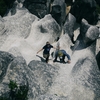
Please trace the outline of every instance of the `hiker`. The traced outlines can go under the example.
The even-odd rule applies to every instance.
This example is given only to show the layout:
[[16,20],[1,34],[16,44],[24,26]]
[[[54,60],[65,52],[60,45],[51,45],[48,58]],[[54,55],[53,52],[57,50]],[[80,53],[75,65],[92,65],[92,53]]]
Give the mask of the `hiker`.
[[54,58],[56,53],[57,53],[60,48],[59,36],[58,38],[57,36],[56,43],[57,41],[56,49],[53,53],[52,51],[52,57]]
[[53,62],[56,62],[58,57],[59,57],[60,61],[61,62],[65,63],[65,57],[66,55],[68,59],[67,63],[71,63],[71,59],[69,55],[70,54],[67,54],[65,50],[60,50],[60,44],[59,39],[61,38],[57,37],[57,41],[56,39],[57,43],[55,54],[55,60],[54,58]]
[[44,49],[43,53],[43,57],[46,58],[46,62],[47,64],[49,59],[50,53],[50,49],[52,48],[56,48],[54,47],[47,41],[45,46],[37,52],[37,54]]
[[71,59],[69,55],[70,54],[67,54],[65,50],[58,50],[55,55],[55,58],[53,62],[56,62],[57,61],[57,57],[59,57],[60,61],[60,62],[65,63],[65,57],[66,55],[68,59],[67,63],[71,63]]

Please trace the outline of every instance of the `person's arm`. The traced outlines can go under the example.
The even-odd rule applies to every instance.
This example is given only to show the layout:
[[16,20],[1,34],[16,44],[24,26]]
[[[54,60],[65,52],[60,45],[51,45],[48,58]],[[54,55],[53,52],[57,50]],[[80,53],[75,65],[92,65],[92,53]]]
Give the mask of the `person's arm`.
[[53,46],[54,49],[58,49],[57,48]]
[[41,49],[36,53],[38,54],[41,50],[42,52],[43,48]]
[[57,48],[51,45],[51,48],[57,49]]
[[57,50],[60,50],[60,44],[61,43],[57,42],[57,47],[56,45]]
[[63,51],[64,55],[67,56],[68,60],[71,60],[70,55],[65,52],[67,51]]

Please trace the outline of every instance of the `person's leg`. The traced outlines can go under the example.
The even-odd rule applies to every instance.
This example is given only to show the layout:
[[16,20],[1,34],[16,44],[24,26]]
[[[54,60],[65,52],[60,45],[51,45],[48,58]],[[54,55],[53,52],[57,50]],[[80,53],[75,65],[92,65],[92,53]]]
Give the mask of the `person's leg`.
[[62,58],[62,62],[65,62],[65,55],[63,54]]
[[57,61],[57,57],[59,56],[55,55],[55,59],[52,61],[55,62]]
[[67,63],[70,63],[71,61],[70,55],[65,52],[67,51],[63,50],[61,51],[63,52],[66,57],[67,55],[68,60]]
[[55,62],[57,61],[58,54],[58,51],[56,51],[55,54],[55,59],[52,61]]
[[47,54],[46,61],[47,64],[49,60],[49,54]]
[[49,57],[46,58],[46,63],[48,63],[48,61]]
[[66,55],[69,61],[70,59],[71,61],[71,59],[69,55],[69,54],[66,53]]
[[69,54],[66,53],[66,55],[68,59],[67,63],[71,63],[71,59],[69,55]]

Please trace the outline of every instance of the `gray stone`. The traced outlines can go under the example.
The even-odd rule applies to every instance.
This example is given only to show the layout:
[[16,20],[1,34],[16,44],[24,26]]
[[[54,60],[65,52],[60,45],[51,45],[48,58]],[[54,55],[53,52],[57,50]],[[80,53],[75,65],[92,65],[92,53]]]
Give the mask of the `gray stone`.
[[[51,42],[54,41],[55,41],[55,40],[59,35],[60,37],[61,32],[61,28],[58,23],[54,20],[50,14],[47,15],[39,21],[39,24],[37,24],[37,31],[39,31],[44,34],[47,33],[52,34],[53,37]],[[49,38],[49,37],[48,36],[48,38]]]
[[[29,35],[31,29],[31,25],[35,20],[39,20],[38,19],[36,16],[29,13],[28,10],[24,9],[21,9],[19,12],[14,15],[16,16],[8,17],[10,18],[4,17],[5,23],[8,23],[6,24],[5,25],[7,32],[6,31],[7,35],[13,35],[20,36],[26,38],[27,38],[28,34]],[[21,15],[19,14],[18,13],[21,13]],[[17,35],[16,33],[17,31]]]
[[35,60],[31,61],[28,65],[33,74],[32,78],[33,77],[34,78],[34,82],[30,83],[32,84],[33,92],[33,97],[36,98],[37,96],[45,94],[51,86],[54,80],[57,75],[59,67],[58,68],[53,66],[39,61],[33,61]]
[[52,83],[58,72],[59,66],[58,68],[48,64],[38,61],[34,61],[34,60],[30,62],[28,66],[27,66],[26,62],[23,57],[16,57],[10,64],[8,68],[5,69],[8,70],[6,74],[5,73],[5,78],[3,78],[3,80],[0,84],[1,91],[0,92],[0,96],[3,93],[9,93],[6,91],[9,91],[8,86],[8,85],[11,79],[12,80],[15,82],[15,80],[17,84],[20,85],[26,85],[28,82],[29,86],[29,91],[28,96],[29,94],[29,100],[32,98],[34,98],[34,99],[40,95],[42,95],[46,93],[52,84]]
[[[82,49],[83,56],[82,57],[80,56],[75,65],[74,65],[71,73],[73,77],[75,83],[80,84],[81,84],[86,87],[88,87],[88,88],[93,90],[96,95],[95,94],[95,98],[99,98],[98,97],[100,94],[98,91],[100,91],[100,81],[98,80],[100,77],[100,72],[96,61],[95,54],[95,44],[92,44],[92,45],[86,48]],[[74,53],[75,55],[75,52]]]
[[51,13],[53,17],[57,22],[58,24],[62,26],[65,20],[66,14],[66,5],[64,0],[54,0],[52,4],[52,8]]
[[83,18],[87,20],[89,24],[93,24],[92,25],[97,23],[98,19],[98,15],[96,9],[96,4],[95,0],[80,0],[82,1],[76,0],[78,1],[75,0],[75,3],[73,4],[71,9],[70,12],[72,14],[76,17],[76,21],[79,23],[81,23],[81,21]]
[[47,14],[50,12],[50,8],[51,0],[37,0],[39,1],[35,0],[25,0],[23,4],[23,6],[27,8],[30,12],[40,18],[42,18]]
[[82,34],[83,40],[85,43],[86,45],[87,43],[87,45],[92,43],[93,42],[97,39],[98,39],[99,35],[99,29],[95,26],[90,25],[84,20],[83,19],[81,25],[80,30],[80,34]]
[[2,51],[0,51],[0,83],[2,81],[6,74],[6,72],[10,63],[13,61],[14,57],[12,54]]
[[69,13],[65,22],[64,26],[64,30],[65,34],[68,34],[72,41],[73,43],[74,32],[73,34],[75,25],[76,22],[76,19],[73,15]]
[[0,35],[2,35],[6,30],[5,31],[5,26],[3,18],[0,16]]
[[70,100],[66,97],[60,97],[55,94],[56,95],[41,95],[37,98],[35,99],[38,100]]

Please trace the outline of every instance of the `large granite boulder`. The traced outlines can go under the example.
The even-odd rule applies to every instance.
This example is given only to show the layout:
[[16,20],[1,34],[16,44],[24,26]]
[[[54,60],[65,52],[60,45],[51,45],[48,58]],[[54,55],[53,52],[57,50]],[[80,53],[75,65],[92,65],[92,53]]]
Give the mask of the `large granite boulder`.
[[25,0],[23,6],[27,8],[30,12],[40,18],[42,18],[47,14],[50,12],[50,6],[51,0]]
[[31,29],[31,25],[35,20],[39,20],[38,19],[35,15],[30,14],[27,9],[20,9],[22,10],[18,10],[16,14],[13,16],[9,16],[9,18],[7,17],[2,18],[4,19],[5,26],[7,31],[5,32],[9,35],[13,35],[20,36],[26,38],[29,34]]
[[83,17],[85,19],[90,23],[88,24],[96,24],[98,20],[98,15],[96,9],[96,4],[95,0],[80,0],[82,1],[79,0],[75,1],[75,2],[72,7],[70,13],[74,15],[76,18],[77,22],[79,22],[80,23]]
[[84,43],[88,45],[95,41],[99,36],[99,29],[95,26],[89,25],[87,21],[83,19],[81,24],[80,31],[81,36],[82,35]]
[[[91,90],[95,93],[95,94],[94,98],[96,99],[90,99],[90,97],[87,98],[89,99],[85,99],[85,96],[83,100],[99,100],[100,95],[99,90],[100,92],[100,82],[99,80],[100,76],[100,72],[98,68],[98,66],[96,60],[95,50],[96,44],[94,43],[92,44],[86,48],[79,50],[75,52],[74,53],[72,59],[72,60],[76,59],[75,56],[78,56],[79,57],[76,62],[74,66],[73,67],[71,74],[74,80],[73,80],[77,85],[76,89],[75,87],[74,89],[73,87],[72,94],[75,94],[77,90],[77,95],[74,95],[74,98],[72,100],[75,98],[79,97],[81,94],[81,96],[84,95],[80,92],[79,91],[79,87],[78,89],[79,85],[77,84],[81,84],[85,87],[88,87],[87,92],[89,88]],[[94,95],[91,92],[87,94],[92,96],[91,97]],[[98,61],[100,61],[99,58],[100,60],[100,54],[99,56],[98,59],[99,57]],[[83,90],[84,92],[84,89]]]
[[[99,35],[99,28],[98,30],[97,26],[90,25],[90,24],[84,19],[83,18],[80,26],[80,33],[75,43],[74,48],[73,50],[78,49],[87,48],[85,47],[92,45],[90,44],[95,43],[95,49],[96,47],[96,40],[98,39]],[[95,50],[96,52],[96,49]]]
[[[54,20],[50,14],[45,16],[43,19],[40,20],[40,22],[41,24],[39,24],[39,29],[41,33],[47,33],[50,32],[50,30],[53,32],[51,34],[53,35],[60,35],[60,32],[61,32],[61,28],[58,23]],[[52,34],[53,33],[53,34]]]
[[6,72],[10,63],[13,61],[14,57],[12,54],[2,51],[0,51],[0,81],[1,83],[6,74]]
[[3,77],[1,84],[0,82],[0,95],[4,94],[7,95],[9,91],[8,85],[10,81],[11,80],[15,82],[19,85],[27,85],[28,82],[29,87],[28,96],[29,100],[34,99],[40,95],[42,95],[46,93],[50,87],[52,85],[53,81],[57,75],[59,67],[55,67],[51,65],[47,64],[43,62],[38,61],[34,61],[34,60],[29,63],[27,67],[27,65],[25,59],[22,57],[17,57],[9,64],[8,68],[7,66],[3,67],[4,70],[6,70],[8,71],[4,73],[5,75],[4,79]]
[[52,9],[51,14],[55,20],[56,20],[59,25],[62,25],[64,23],[66,15],[66,5],[64,0],[54,0],[52,4]]
[[11,62],[7,68],[3,68],[8,70],[7,71],[5,74],[5,76],[0,84],[1,91],[0,92],[0,96],[5,95],[5,96],[9,96],[9,89],[8,84],[9,84],[11,80],[15,82],[19,85],[26,85],[28,81],[26,77],[27,75],[26,70],[27,68],[27,72],[28,71],[27,67],[28,68],[26,63],[24,59],[21,57],[16,57],[18,58],[14,58],[12,62]]
[[71,39],[74,44],[74,38],[73,40],[74,36],[74,32],[73,34],[76,21],[76,18],[70,13],[69,13],[65,22],[64,27],[64,33],[67,33]]
[[[39,39],[37,40],[39,40],[43,41],[40,43],[43,43],[40,45],[44,45],[48,40],[50,43],[53,43],[58,36],[60,36],[61,32],[61,28],[57,22],[52,18],[51,14],[46,15],[44,18],[43,18],[38,21],[37,22],[34,27],[32,27],[34,30],[34,35],[32,32],[27,39],[28,39],[28,41],[32,40],[32,42],[36,43],[36,41],[37,41],[37,44],[41,42],[36,40],[38,39],[37,38]],[[38,48],[40,46],[36,47]]]
[[61,25],[61,7],[58,5],[54,5],[53,7],[52,5],[52,9],[51,13],[52,17],[56,20],[59,25]]
[[30,83],[32,86],[30,87],[34,90],[32,91],[33,93],[33,97],[36,98],[37,96],[45,94],[48,90],[52,84],[54,80],[55,79],[58,72],[59,66],[58,69],[55,65],[55,67],[51,65],[38,61],[33,61],[35,60],[31,61],[28,65],[33,74],[32,76],[34,80],[34,83],[32,79],[30,82]]

